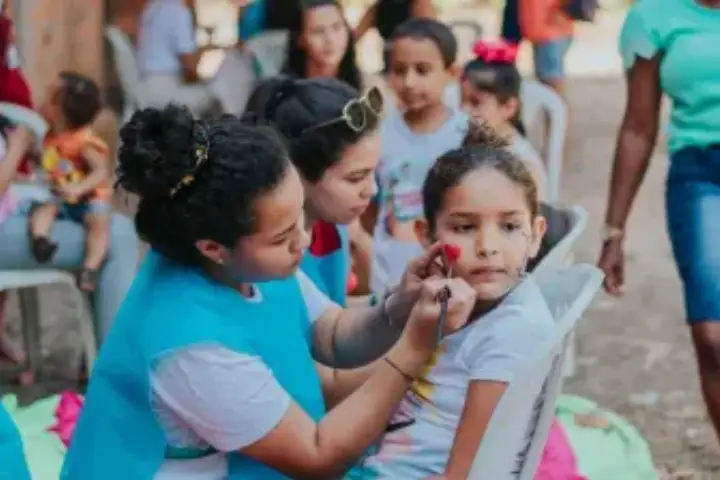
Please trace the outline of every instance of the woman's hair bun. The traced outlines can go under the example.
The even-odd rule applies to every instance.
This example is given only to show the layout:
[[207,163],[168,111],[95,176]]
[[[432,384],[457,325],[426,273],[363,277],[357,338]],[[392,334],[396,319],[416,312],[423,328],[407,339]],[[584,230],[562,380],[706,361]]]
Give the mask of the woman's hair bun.
[[168,196],[181,180],[186,175],[194,169],[196,162],[195,154],[196,150],[196,121],[188,108],[176,105],[169,105],[161,109],[155,108],[147,108],[136,112],[120,131],[121,144],[118,155],[118,184],[129,192],[135,193],[141,197],[155,197]]

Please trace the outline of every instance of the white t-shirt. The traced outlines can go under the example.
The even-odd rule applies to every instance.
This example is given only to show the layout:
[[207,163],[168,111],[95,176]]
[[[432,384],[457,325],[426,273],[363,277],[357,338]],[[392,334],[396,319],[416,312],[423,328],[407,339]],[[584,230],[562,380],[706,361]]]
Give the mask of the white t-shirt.
[[[497,308],[477,319],[468,327],[444,339],[422,377],[414,382],[390,422],[390,431],[383,436],[377,451],[363,461],[354,478],[419,479],[442,474],[445,470],[464,406],[469,385],[473,381],[510,382],[537,351],[537,347],[552,335],[554,319],[538,287],[531,278],[527,278],[515,288]],[[533,411],[515,412],[526,421],[517,423],[524,429],[517,431],[517,442],[514,446],[519,456],[526,446],[527,428]],[[358,475],[365,470],[366,475]]]
[[[213,448],[221,452],[204,458],[187,460],[166,460],[154,480],[219,480],[227,477],[227,462],[224,452],[236,451],[261,439],[279,423],[290,404],[290,396],[276,380],[272,372],[259,357],[238,353],[219,345],[208,344],[191,346],[175,352],[161,361],[151,378],[154,409],[165,432],[168,444],[180,448]],[[296,274],[311,322],[319,319],[332,303],[301,270]],[[247,302],[262,302],[262,285],[254,286],[254,295]]]

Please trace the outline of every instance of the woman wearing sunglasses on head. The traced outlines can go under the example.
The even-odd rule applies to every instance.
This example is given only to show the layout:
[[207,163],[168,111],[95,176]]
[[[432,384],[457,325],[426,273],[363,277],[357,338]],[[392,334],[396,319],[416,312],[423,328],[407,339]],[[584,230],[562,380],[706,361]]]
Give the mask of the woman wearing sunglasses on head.
[[[246,118],[257,123],[272,125],[286,139],[292,160],[301,174],[306,194],[305,209],[308,229],[312,232],[312,242],[301,267],[331,299],[341,305],[345,305],[351,245],[355,258],[369,259],[372,239],[360,228],[355,228],[358,219],[376,193],[375,173],[380,151],[380,140],[378,126],[383,107],[383,96],[377,87],[370,88],[363,95],[346,83],[330,78],[300,80],[289,78],[274,78],[261,83],[252,94],[248,104]],[[367,266],[369,261],[359,263]]]
[[[421,371],[435,349],[441,313],[436,294],[447,286],[452,292],[442,333],[456,332],[463,326],[475,300],[469,285],[457,279],[409,280],[403,292],[413,297],[411,313],[399,308],[395,294],[381,308],[344,310],[330,301],[298,267],[310,239],[304,227],[304,179],[292,163],[277,133],[266,127],[249,126],[230,116],[211,122],[195,121],[187,108],[173,106],[138,111],[122,130],[118,175],[121,186],[141,197],[135,220],[140,234],[151,247],[95,364],[84,406],[60,478],[68,480],[162,480],[336,478],[378,438],[411,381]],[[325,412],[347,375],[341,370],[321,378],[314,362],[337,368],[358,366],[381,357],[362,386]],[[419,260],[417,271],[427,277],[440,248]]]

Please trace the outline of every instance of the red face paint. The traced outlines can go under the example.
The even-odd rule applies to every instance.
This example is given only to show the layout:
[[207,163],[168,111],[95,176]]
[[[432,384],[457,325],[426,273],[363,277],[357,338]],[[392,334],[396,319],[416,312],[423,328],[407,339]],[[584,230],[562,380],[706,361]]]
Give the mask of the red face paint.
[[461,253],[461,249],[458,245],[454,244],[443,244],[443,250],[446,257],[449,262],[452,263],[456,262],[459,258]]

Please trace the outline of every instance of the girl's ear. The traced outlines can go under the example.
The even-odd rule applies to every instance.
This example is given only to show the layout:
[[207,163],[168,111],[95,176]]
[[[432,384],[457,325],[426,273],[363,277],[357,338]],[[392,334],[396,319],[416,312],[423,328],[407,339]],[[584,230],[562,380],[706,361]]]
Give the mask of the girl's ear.
[[424,248],[428,248],[433,242],[432,234],[428,223],[426,219],[421,218],[414,221],[414,231],[416,236],[418,240]]
[[505,102],[501,103],[500,108],[502,109],[503,113],[506,118],[510,119],[514,118],[520,114],[520,99],[517,97],[510,97]]
[[546,218],[540,215],[537,215],[532,223],[533,238],[531,240],[529,251],[530,257],[533,258],[538,254],[541,244],[543,238],[546,232],[547,228],[547,223]]

